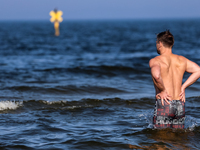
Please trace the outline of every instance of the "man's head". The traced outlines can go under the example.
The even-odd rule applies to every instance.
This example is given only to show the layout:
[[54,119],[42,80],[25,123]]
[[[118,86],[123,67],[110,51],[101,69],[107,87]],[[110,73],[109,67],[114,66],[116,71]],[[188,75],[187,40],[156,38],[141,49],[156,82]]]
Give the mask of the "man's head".
[[168,48],[172,48],[174,44],[174,39],[173,35],[169,32],[169,30],[162,32],[157,35],[156,48],[157,46],[157,51],[160,55],[160,51],[162,47]]

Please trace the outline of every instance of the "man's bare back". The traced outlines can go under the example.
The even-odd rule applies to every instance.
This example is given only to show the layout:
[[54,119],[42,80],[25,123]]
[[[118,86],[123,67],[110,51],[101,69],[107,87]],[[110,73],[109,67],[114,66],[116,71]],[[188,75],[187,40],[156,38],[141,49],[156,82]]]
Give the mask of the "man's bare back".
[[[154,63],[159,65],[160,67],[160,71],[162,80],[167,92],[171,97],[171,99],[175,100],[179,100],[180,98],[181,89],[183,76],[186,69],[187,59],[182,56],[177,55],[173,54],[169,54],[171,55],[164,55],[158,56],[151,60]],[[155,88],[156,90],[156,94],[160,93],[161,92],[156,86]]]
[[[200,67],[195,63],[182,56],[178,55],[172,53],[172,49],[174,42],[173,35],[169,31],[165,31],[158,34],[156,43],[157,51],[160,55],[154,58],[149,61],[149,65],[151,69],[151,73],[155,88],[156,92],[156,102],[153,121],[155,128],[164,128],[168,127],[175,128],[184,128],[185,112],[185,89],[196,81],[200,76]],[[185,72],[191,73],[188,79],[182,84],[183,76]]]
[[[161,55],[151,59],[149,64],[151,68],[152,72],[152,77],[155,76],[156,77],[155,73],[160,74],[160,77],[157,78],[161,78],[166,91],[169,96],[169,100],[181,100],[185,102],[185,89],[192,84],[199,78],[200,72],[200,67],[195,63],[182,56],[176,55],[168,51],[169,52],[165,55]],[[182,82],[183,76],[185,72],[192,73],[192,74],[184,84],[182,86]],[[159,88],[159,86],[156,86],[156,82],[154,78],[153,80],[155,85],[156,95],[158,95],[162,92]],[[160,73],[157,72],[161,71],[160,72]]]

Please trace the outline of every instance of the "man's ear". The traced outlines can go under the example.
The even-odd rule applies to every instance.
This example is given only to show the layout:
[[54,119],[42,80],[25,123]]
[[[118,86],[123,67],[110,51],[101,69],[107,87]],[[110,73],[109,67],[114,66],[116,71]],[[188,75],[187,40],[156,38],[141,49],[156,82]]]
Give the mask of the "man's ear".
[[160,41],[159,40],[159,45],[160,47],[164,47],[163,43]]

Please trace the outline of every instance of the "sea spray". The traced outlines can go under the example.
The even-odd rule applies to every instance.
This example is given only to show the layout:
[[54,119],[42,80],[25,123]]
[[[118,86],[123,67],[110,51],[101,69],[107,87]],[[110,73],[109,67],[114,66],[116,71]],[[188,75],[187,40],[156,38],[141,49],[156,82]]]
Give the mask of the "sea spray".
[[145,111],[142,115],[141,113],[139,116],[142,120],[143,118],[147,121],[145,122],[148,123],[147,129],[148,128],[153,128],[153,117],[154,111],[152,110],[147,110],[149,111]]
[[191,116],[187,115],[185,118],[185,129],[191,131],[195,130],[194,129],[197,125],[197,120],[196,122],[197,119]]
[[[145,112],[139,115],[139,116],[141,119],[145,119],[148,124],[147,128],[153,128],[153,120],[154,110],[149,110]],[[197,121],[197,119],[191,116],[187,115],[186,114],[185,121],[185,127],[184,127],[186,130],[193,131],[196,126],[198,126],[196,119]]]
[[0,111],[8,109],[12,110],[16,109],[24,104],[23,103],[23,102],[8,101],[1,101],[0,104]]

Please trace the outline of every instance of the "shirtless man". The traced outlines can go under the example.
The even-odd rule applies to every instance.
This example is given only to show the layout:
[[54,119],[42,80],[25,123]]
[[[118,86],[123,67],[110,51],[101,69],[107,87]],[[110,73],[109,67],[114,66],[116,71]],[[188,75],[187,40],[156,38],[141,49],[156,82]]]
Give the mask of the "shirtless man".
[[[154,113],[153,122],[155,128],[184,128],[185,114],[185,89],[196,81],[200,76],[200,67],[195,63],[182,56],[177,55],[172,53],[172,49],[174,42],[173,35],[169,31],[165,31],[158,34],[156,44],[158,56],[153,58],[149,61],[149,65],[151,69],[151,73],[155,88],[156,92],[156,101]],[[188,79],[182,85],[183,76],[185,72],[191,73]]]

